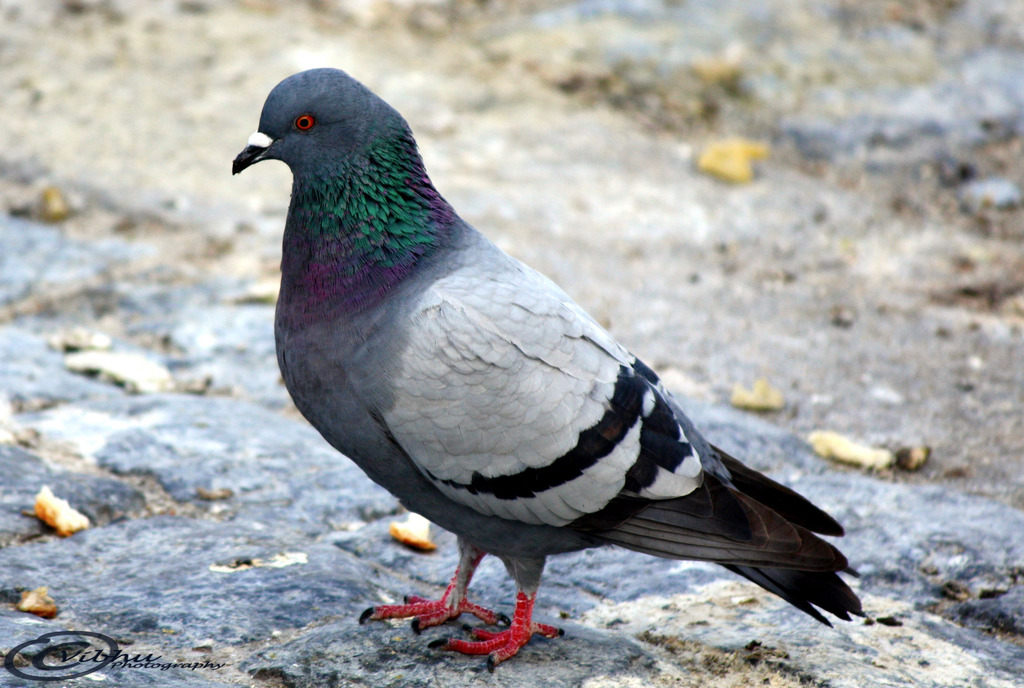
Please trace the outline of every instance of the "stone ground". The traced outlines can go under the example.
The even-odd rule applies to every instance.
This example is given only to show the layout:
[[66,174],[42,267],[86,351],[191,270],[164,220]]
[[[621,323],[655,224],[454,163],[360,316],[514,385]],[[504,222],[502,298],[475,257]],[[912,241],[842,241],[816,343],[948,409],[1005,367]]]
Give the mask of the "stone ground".
[[[499,3],[438,0],[203,1],[0,1],[0,132],[0,556],[0,652],[56,629],[92,630],[113,636],[128,652],[225,665],[218,669],[106,669],[66,685],[277,686],[372,685],[735,686],[1024,686],[1024,242],[1024,5],[996,0],[783,2],[611,0]],[[813,497],[848,526],[842,546],[862,575],[856,583],[872,619],[826,629],[723,571],[606,549],[551,561],[538,614],[567,628],[566,639],[532,642],[520,659],[488,675],[479,661],[430,652],[425,644],[458,626],[414,636],[405,624],[357,626],[358,612],[375,601],[439,591],[454,564],[453,540],[441,533],[436,554],[414,554],[388,539],[396,503],[324,444],[291,408],[274,364],[271,299],[289,180],[284,166],[265,165],[232,179],[228,164],[253,131],[267,90],[291,72],[321,64],[346,68],[399,108],[413,124],[435,182],[462,215],[512,252],[554,278],[669,381],[713,440]],[[173,390],[145,395],[70,371],[46,339],[76,326],[108,334],[115,352],[142,354],[171,371]],[[797,438],[820,427],[888,448],[928,444],[934,452],[922,471],[869,475],[823,463]],[[708,142],[740,134],[772,145],[752,184],[730,186],[695,171],[695,158]],[[44,483],[90,517],[95,526],[64,540],[24,513]],[[724,406],[733,385],[765,377],[786,394],[786,409],[759,419]],[[507,610],[514,591],[493,563],[473,586],[479,599]],[[50,621],[13,610],[21,591],[46,585],[61,611]],[[71,205],[70,218],[48,224],[38,202],[47,185],[57,187]],[[24,685],[0,668],[0,685]]]

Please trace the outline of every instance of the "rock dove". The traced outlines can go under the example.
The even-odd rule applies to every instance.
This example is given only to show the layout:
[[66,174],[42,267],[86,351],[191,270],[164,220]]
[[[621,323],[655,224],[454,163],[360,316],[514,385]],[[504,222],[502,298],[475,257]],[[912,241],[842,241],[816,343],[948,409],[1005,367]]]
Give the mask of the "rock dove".
[[[546,556],[611,544],[660,557],[716,562],[762,586],[825,624],[821,609],[843,619],[862,614],[860,600],[835,572],[854,573],[840,551],[814,534],[843,535],[841,525],[803,497],[740,463],[702,437],[654,371],[624,348],[553,282],[503,252],[459,217],[430,181],[408,124],[398,112],[342,70],[316,68],[284,79],[267,97],[257,130],[232,164],[235,175],[260,160],[281,160],[291,168],[294,183],[283,237],[282,278],[274,325],[278,364],[295,405],[324,438],[410,509],[457,535],[461,560],[440,601],[411,597],[402,604],[372,607],[359,620],[412,617],[415,632],[470,612],[487,624],[505,623],[505,630],[469,629],[472,639],[443,639],[430,645],[469,654],[488,655],[488,668],[515,655],[535,633],[552,638],[562,631],[531,618]],[[487,553],[500,558],[518,588],[512,620],[467,600],[467,591],[475,569]]]

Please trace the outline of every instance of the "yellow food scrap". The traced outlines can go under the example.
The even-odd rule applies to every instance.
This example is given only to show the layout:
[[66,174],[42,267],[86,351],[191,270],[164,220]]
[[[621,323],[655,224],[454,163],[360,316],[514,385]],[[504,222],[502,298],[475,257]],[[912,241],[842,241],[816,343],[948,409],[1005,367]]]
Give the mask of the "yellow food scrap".
[[22,591],[21,598],[16,608],[20,611],[34,614],[43,618],[54,618],[58,612],[57,606],[52,598],[48,595],[48,588],[44,586],[30,591]]
[[430,538],[430,521],[417,513],[410,513],[407,519],[401,522],[391,522],[389,529],[390,535],[395,539],[405,545],[421,551],[432,551],[436,549],[436,545]]
[[730,403],[735,407],[748,410],[759,411],[774,411],[782,409],[785,405],[785,401],[782,392],[772,386],[764,377],[755,381],[752,389],[747,389],[739,384],[735,385],[732,392]]
[[752,160],[766,159],[770,150],[769,145],[741,138],[723,140],[710,144],[699,157],[697,165],[700,171],[729,182],[738,183],[749,183],[753,178]]
[[48,525],[54,528],[62,538],[89,527],[90,523],[88,517],[73,508],[66,500],[56,497],[48,486],[44,486],[36,496],[34,508],[36,516]]
[[42,192],[40,199],[40,217],[43,221],[53,223],[60,222],[66,219],[70,216],[71,212],[70,206],[64,196],[60,189],[54,186],[48,186]]
[[874,448],[859,444],[838,433],[829,431],[814,431],[808,437],[808,441],[816,453],[825,458],[849,465],[875,470],[889,468],[894,464],[895,456],[890,450]]

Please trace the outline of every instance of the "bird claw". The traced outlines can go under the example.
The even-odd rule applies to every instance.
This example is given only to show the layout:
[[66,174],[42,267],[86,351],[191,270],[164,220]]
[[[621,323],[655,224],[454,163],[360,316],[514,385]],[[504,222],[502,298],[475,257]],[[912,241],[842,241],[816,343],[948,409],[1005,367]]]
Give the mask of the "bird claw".
[[433,641],[427,646],[432,649],[443,649],[471,655],[488,655],[487,664],[488,671],[492,672],[498,664],[516,655],[535,633],[551,639],[565,634],[560,628],[544,624],[532,623],[528,627],[521,625],[511,627],[504,631],[494,632],[464,624],[463,629],[475,639],[470,641],[453,638],[444,638]]
[[516,655],[535,633],[548,638],[553,638],[564,635],[564,631],[554,626],[532,622],[532,614],[535,597],[520,591],[517,595],[516,610],[508,628],[501,631],[491,631],[481,628],[464,625],[463,627],[474,640],[465,640],[450,638],[432,642],[430,647],[444,649],[472,655],[487,655],[487,669],[492,672],[498,664]]
[[413,617],[411,627],[414,633],[420,634],[424,629],[439,625],[449,620],[456,618],[465,612],[472,614],[488,624],[503,623],[507,625],[512,624],[508,617],[464,599],[453,605],[446,597],[439,600],[430,600],[410,595],[405,598],[406,602],[400,605],[383,605],[366,609],[359,618],[360,625],[369,620],[377,620]]

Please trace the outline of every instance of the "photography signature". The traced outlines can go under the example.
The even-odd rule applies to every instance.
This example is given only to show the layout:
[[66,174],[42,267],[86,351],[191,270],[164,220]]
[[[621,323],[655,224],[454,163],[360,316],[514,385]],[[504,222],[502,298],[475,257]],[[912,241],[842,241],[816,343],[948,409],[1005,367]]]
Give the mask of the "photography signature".
[[137,653],[133,655],[123,652],[115,640],[100,633],[84,631],[57,631],[45,634],[16,646],[6,654],[3,665],[6,670],[19,678],[35,681],[48,681],[65,680],[86,675],[108,667],[122,669],[151,669],[166,670],[174,668],[191,670],[202,669],[218,670],[226,664],[207,661],[199,662],[165,662],[160,655]]

